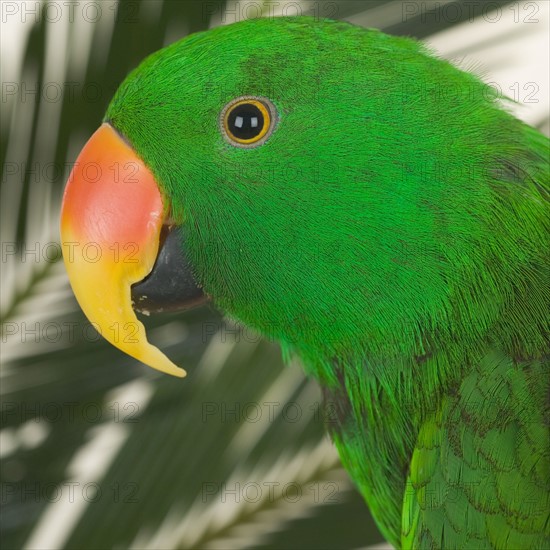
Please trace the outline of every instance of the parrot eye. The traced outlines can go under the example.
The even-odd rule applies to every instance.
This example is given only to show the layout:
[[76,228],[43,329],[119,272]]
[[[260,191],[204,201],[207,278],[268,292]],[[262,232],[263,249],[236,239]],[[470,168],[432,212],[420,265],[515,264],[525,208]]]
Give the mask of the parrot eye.
[[276,120],[276,110],[273,104],[267,99],[253,96],[243,96],[232,101],[225,106],[221,113],[220,122],[222,133],[224,137],[230,144],[238,147],[247,148],[256,147],[264,143],[271,134],[274,128]]

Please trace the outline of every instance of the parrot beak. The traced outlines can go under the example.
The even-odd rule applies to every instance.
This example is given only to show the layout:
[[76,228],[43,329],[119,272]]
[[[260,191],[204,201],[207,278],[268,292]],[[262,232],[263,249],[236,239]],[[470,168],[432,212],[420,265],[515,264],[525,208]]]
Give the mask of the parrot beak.
[[133,308],[133,300],[143,312],[182,309],[196,304],[206,299],[194,280],[182,250],[183,237],[180,228],[165,226],[167,210],[152,173],[131,147],[110,124],[104,123],[93,135],[83,148],[69,177],[63,199],[61,213],[61,238],[64,261],[74,293],[83,311],[101,335],[122,351],[157,370],[183,378],[187,373],[171,361],[157,348],[148,342],[144,326],[137,318]]

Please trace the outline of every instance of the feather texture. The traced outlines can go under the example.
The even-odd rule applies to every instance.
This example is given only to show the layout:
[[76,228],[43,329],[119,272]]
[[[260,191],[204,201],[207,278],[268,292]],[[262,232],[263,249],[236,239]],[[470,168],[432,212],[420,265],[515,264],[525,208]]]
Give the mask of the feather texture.
[[[319,379],[337,413],[331,431],[344,463],[364,495],[386,537],[396,546],[412,547],[461,547],[462,543],[503,548],[522,541],[528,546],[548,535],[548,523],[519,519],[514,484],[536,485],[549,456],[541,438],[547,426],[549,273],[548,256],[550,241],[548,139],[505,111],[510,102],[476,77],[438,58],[420,43],[339,22],[309,18],[280,18],[248,21],[191,36],[149,57],[120,87],[105,117],[128,139],[155,174],[178,222],[186,226],[188,254],[206,291],[225,312],[282,344],[285,355],[299,354],[309,374]],[[226,104],[243,95],[266,96],[278,111],[277,127],[263,146],[253,149],[234,148],[223,139],[218,118]],[[532,384],[541,391],[515,395],[502,409],[511,420],[500,418],[479,428],[486,412],[485,400],[469,394],[473,387],[486,396],[498,395],[504,380],[518,391]],[[482,473],[464,477],[460,470],[477,467],[489,469],[501,504],[493,510],[484,506]],[[427,512],[425,494],[435,484],[462,492],[456,503],[445,497]],[[525,457],[527,440],[535,441],[536,466]],[[548,517],[548,501],[537,497],[542,517]],[[529,423],[525,411],[538,411]],[[476,486],[469,496],[465,482]]]

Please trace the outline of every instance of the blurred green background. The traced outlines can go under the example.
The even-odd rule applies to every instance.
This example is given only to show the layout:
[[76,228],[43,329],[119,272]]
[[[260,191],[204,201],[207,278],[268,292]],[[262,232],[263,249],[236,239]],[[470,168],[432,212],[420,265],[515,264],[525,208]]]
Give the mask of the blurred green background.
[[127,73],[150,53],[192,32],[250,17],[300,14],[349,20],[357,24],[426,40],[444,56],[476,69],[519,101],[518,114],[548,132],[548,81],[544,49],[548,40],[548,3],[497,1],[304,1],[300,2],[128,0],[97,2],[2,2],[2,116],[1,125],[2,335],[1,524],[3,548],[262,548],[358,548],[382,542],[366,507],[342,469],[334,449],[324,434],[320,390],[304,377],[297,361],[284,367],[278,346],[231,322],[210,306],[187,313],[146,318],[152,341],[190,373],[183,381],[158,374],[119,352],[100,338],[77,307],[60,260],[58,213],[64,183],[80,148],[99,124],[111,96]]

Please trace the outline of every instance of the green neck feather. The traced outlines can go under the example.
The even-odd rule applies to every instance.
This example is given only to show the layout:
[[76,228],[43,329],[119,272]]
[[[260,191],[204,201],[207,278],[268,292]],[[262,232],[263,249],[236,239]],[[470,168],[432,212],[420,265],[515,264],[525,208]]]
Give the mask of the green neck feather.
[[[550,232],[548,210],[548,140],[503,111],[496,93],[478,79],[431,55],[420,43],[343,23],[302,18],[247,21],[187,38],[150,57],[125,80],[105,115],[129,140],[156,175],[171,205],[173,217],[187,227],[189,254],[198,279],[220,308],[271,338],[279,339],[286,353],[298,353],[307,368],[339,402],[342,418],[338,433],[346,430],[346,423],[370,435],[367,443],[349,444],[348,463],[363,461],[363,478],[380,477],[372,486],[358,479],[368,498],[374,494],[391,508],[382,527],[395,542],[396,504],[403,494],[391,495],[403,482],[419,419],[488,345],[496,344],[512,357],[540,355],[545,345],[542,333],[548,296],[547,274],[531,267],[544,264]],[[228,102],[242,95],[266,96],[276,105],[279,125],[264,145],[254,149],[238,149],[225,142],[219,128],[219,114]],[[366,445],[374,443],[379,451],[365,463]]]

